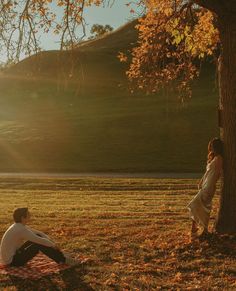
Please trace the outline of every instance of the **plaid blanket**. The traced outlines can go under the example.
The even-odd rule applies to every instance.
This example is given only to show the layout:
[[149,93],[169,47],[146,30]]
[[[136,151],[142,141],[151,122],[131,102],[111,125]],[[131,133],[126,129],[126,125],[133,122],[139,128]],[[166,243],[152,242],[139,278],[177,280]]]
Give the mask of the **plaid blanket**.
[[50,274],[57,273],[66,269],[70,268],[70,266],[65,264],[58,264],[43,254],[40,253],[36,256],[29,262],[24,266],[19,267],[7,266],[0,265],[0,274],[19,277],[23,279],[38,279],[42,277]]

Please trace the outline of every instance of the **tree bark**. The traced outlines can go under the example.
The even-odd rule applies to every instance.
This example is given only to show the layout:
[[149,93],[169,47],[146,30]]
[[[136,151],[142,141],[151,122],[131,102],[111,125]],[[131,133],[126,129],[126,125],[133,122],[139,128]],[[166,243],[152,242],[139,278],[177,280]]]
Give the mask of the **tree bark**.
[[219,67],[220,105],[222,109],[223,139],[224,145],[224,164],[223,168],[224,176],[224,181],[221,196],[220,206],[217,224],[216,227],[217,232],[222,233],[236,233],[236,17],[234,13],[230,13],[227,15],[218,15],[219,28],[221,44],[221,63]]
[[224,9],[222,0],[194,0],[193,2],[200,6],[209,10],[217,14],[217,15],[223,12]]
[[222,15],[226,16],[231,13],[231,14],[236,13],[236,9],[235,0],[193,0],[191,1],[198,5],[211,11],[217,15]]

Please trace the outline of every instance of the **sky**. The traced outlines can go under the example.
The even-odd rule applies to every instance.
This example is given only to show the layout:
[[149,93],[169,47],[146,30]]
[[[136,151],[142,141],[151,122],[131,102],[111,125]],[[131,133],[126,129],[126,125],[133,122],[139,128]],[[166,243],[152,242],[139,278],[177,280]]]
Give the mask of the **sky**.
[[[139,0],[133,0],[131,6],[125,5],[131,0],[115,0],[114,2],[112,0],[113,4],[109,6],[107,4],[102,6],[96,6],[86,7],[84,12],[84,16],[86,23],[86,36],[84,39],[88,38],[90,35],[90,30],[93,24],[100,24],[104,25],[108,24],[114,28],[114,30],[135,18],[137,18],[137,14],[129,12],[133,8],[137,10],[137,6],[135,4]],[[37,36],[40,42],[40,46],[42,50],[55,50],[60,49],[60,35],[56,35],[51,32],[47,33],[43,33]],[[56,5],[56,1],[52,1],[52,10],[56,13],[58,18],[63,15],[62,9]],[[5,64],[7,60],[7,52],[4,52],[4,48],[0,56],[0,64]],[[22,53],[19,59],[24,59],[26,54]],[[78,29],[78,34],[84,35],[81,28],[81,33]],[[80,35],[77,36],[80,38]]]
[[[86,21],[86,31],[89,37],[90,33],[90,29],[93,24],[103,24],[101,25],[109,24],[115,29],[126,23],[134,18],[134,15],[130,13],[131,7],[127,7],[126,2],[127,4],[128,0],[118,0],[113,2],[115,3],[110,7],[107,4],[105,7],[101,6],[100,7],[94,6],[87,8],[84,13],[84,17]],[[46,50],[59,49],[60,46],[59,41],[59,37],[51,34],[45,34],[40,37],[42,48]],[[60,14],[59,8],[55,7],[57,13]]]

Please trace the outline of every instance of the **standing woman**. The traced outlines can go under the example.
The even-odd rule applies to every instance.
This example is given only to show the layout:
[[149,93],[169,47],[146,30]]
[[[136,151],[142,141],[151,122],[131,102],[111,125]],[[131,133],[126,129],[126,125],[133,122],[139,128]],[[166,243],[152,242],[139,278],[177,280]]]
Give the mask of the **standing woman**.
[[212,207],[212,201],[216,188],[216,184],[223,172],[222,167],[223,169],[223,145],[222,141],[218,138],[214,138],[209,142],[208,147],[208,153],[206,171],[204,175],[200,181],[198,187],[199,191],[195,197],[190,202],[187,207],[189,209],[192,222],[191,235],[194,236],[197,234],[198,229],[198,225],[200,225],[204,228],[202,235],[203,237],[208,234],[208,227],[211,209]]

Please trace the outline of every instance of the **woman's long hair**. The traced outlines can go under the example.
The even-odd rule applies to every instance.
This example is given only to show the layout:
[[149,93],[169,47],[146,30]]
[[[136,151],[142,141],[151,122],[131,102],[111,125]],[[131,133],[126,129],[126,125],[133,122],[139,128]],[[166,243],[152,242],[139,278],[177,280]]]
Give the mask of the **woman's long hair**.
[[207,161],[208,163],[212,161],[213,160],[215,156],[220,155],[221,155],[222,158],[223,156],[223,143],[221,139],[219,138],[214,138],[209,142],[208,147],[208,152]]

